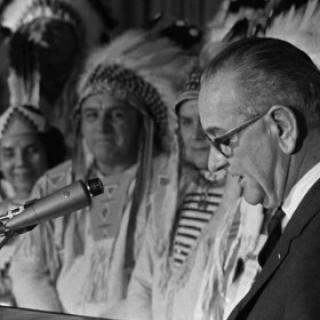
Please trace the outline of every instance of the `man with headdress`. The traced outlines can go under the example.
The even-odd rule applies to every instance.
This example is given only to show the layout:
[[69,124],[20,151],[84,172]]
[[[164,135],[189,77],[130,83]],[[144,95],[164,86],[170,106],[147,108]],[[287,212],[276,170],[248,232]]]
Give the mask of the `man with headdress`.
[[174,184],[177,165],[176,145],[172,132],[174,126],[173,113],[170,109],[180,88],[188,67],[188,57],[166,39],[160,39],[139,31],[128,31],[110,44],[92,54],[79,85],[79,101],[74,116],[76,136],[76,143],[74,159],[48,172],[38,183],[33,194],[43,196],[65,185],[78,178],[87,179],[93,176],[99,176],[105,185],[105,193],[94,200],[91,207],[63,218],[41,225],[25,237],[16,259],[13,264],[12,273],[22,276],[20,280],[13,283],[14,292],[19,306],[95,316],[100,315],[116,302],[125,297],[129,277],[139,251],[149,212],[158,210],[162,207],[165,190]]
[[222,212],[217,212],[223,196],[226,173],[224,169],[224,161],[218,158],[212,149],[210,156],[212,160],[211,174],[208,170],[209,144],[200,125],[197,104],[198,95],[200,84],[201,69],[197,64],[193,69],[177,101],[175,110],[178,117],[181,164],[175,190],[168,189],[165,199],[166,206],[162,207],[160,212],[153,212],[146,230],[146,237],[129,285],[127,301],[115,308],[112,317],[130,319],[192,319],[195,299],[198,292],[201,275],[206,258],[207,244],[203,239],[214,235]]
[[[146,239],[129,287],[127,302],[127,319],[205,319],[210,315],[212,298],[219,294],[214,282],[209,283],[213,272],[215,277],[224,277],[225,273],[219,271],[221,259],[220,255],[224,244],[224,235],[227,239],[227,254],[236,255],[227,261],[228,269],[228,279],[219,279],[219,285],[223,282],[232,281],[238,261],[250,264],[248,256],[255,251],[263,218],[261,207],[251,206],[241,201],[241,187],[231,177],[219,181],[219,177],[224,170],[215,172],[218,168],[226,166],[225,160],[214,147],[210,149],[210,156],[208,160],[209,146],[200,125],[197,104],[200,83],[201,67],[193,70],[177,103],[176,108],[179,120],[184,166],[180,176],[178,192],[169,194],[167,198],[177,197],[176,207],[165,208],[167,218],[165,222],[154,217],[148,226]],[[208,39],[201,53],[201,63],[205,65],[207,61],[221,50],[225,43],[250,32],[249,23],[239,30],[237,22],[230,30],[227,24],[219,34],[224,33],[223,41],[218,41],[216,34],[213,40]],[[236,274],[236,287],[239,292],[228,292],[232,305],[251,284],[255,266],[246,272],[238,268]],[[207,208],[210,218],[204,218],[205,209],[197,201],[197,196],[211,204]],[[225,303],[219,300],[217,319],[222,319]],[[191,122],[197,129],[194,136],[185,134],[190,130]],[[209,257],[217,245],[217,237],[221,246],[214,257]],[[211,182],[207,174],[203,175],[205,168],[214,174]],[[250,274],[238,286],[239,278],[244,274]],[[258,219],[251,219],[253,213]],[[115,311],[115,317],[120,316]],[[189,170],[192,163],[193,170]],[[209,198],[214,194],[215,198]]]
[[[30,55],[35,54],[40,69],[40,92],[42,108],[46,115],[51,121],[68,139],[67,144],[71,143],[68,129],[73,107],[77,101],[76,90],[76,83],[86,57],[93,48],[109,41],[109,33],[115,23],[110,14],[109,3],[105,4],[98,0],[93,1],[85,0],[72,1],[66,0],[12,0],[2,5],[0,10],[1,24],[11,31],[9,56],[12,64],[21,63],[30,64]],[[36,48],[35,52],[29,50],[28,42],[32,42]]]

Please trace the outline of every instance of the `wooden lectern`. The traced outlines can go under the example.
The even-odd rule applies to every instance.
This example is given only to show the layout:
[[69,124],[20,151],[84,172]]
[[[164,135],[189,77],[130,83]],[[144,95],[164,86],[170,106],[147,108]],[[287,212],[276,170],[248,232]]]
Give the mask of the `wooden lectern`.
[[86,317],[73,315],[71,315],[58,313],[39,311],[28,309],[9,307],[0,307],[0,320],[96,320],[100,319],[109,320],[105,318]]

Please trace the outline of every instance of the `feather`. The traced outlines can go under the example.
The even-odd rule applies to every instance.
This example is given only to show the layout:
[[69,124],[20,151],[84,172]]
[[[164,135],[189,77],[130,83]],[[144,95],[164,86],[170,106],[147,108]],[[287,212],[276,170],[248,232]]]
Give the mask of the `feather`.
[[10,95],[10,105],[31,105],[36,108],[40,108],[39,104],[40,102],[40,75],[37,52],[34,42],[27,39],[24,35],[17,31],[11,40],[9,52],[10,60],[9,76],[8,80]]
[[205,40],[200,55],[200,65],[204,66],[222,49],[225,44],[233,40],[235,36],[235,26],[244,19],[236,20],[240,18],[235,15],[230,15],[225,17],[225,19],[222,25],[217,26],[213,23],[209,23],[207,27],[207,31],[205,36]]
[[271,37],[280,39],[288,42],[296,46],[307,53],[318,67],[320,66],[320,5],[317,0],[309,0],[305,5],[298,8],[293,6],[287,11],[275,17],[271,22],[265,33],[265,37]]
[[243,12],[239,11],[239,12],[235,14],[229,12],[230,0],[225,0],[221,2],[221,3],[218,11],[208,23],[207,23],[203,47],[200,54],[200,64],[204,66],[210,61],[212,57],[216,55],[222,48],[225,42],[230,41],[230,33],[235,25],[244,18]]
[[[2,25],[14,31],[23,25],[40,17],[45,17],[53,19],[58,19],[74,25],[75,29],[79,31],[80,38],[88,48],[93,47],[100,43],[102,34],[106,31],[106,24],[100,12],[97,12],[97,7],[92,5],[92,1],[86,0],[46,0],[13,0],[3,9],[2,18]],[[107,9],[107,4],[103,5],[105,12]]]
[[19,105],[29,105],[35,108],[40,108],[39,93],[40,74],[38,70],[34,69],[31,73],[26,74],[25,76],[21,76],[17,75],[15,71],[11,70],[9,74],[8,81],[10,96],[10,105],[16,106]]

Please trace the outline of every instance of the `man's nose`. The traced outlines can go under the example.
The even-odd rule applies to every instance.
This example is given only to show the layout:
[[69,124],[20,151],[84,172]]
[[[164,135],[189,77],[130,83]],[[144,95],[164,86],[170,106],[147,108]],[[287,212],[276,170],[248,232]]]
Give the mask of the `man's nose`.
[[201,124],[200,120],[198,120],[195,125],[194,132],[194,138],[199,139],[197,140],[201,140],[206,139],[204,131]]
[[226,157],[213,146],[210,147],[210,148],[208,160],[208,167],[209,171],[214,172],[221,169],[226,168],[224,167],[228,166],[228,161]]
[[27,161],[27,156],[25,155],[23,151],[19,150],[20,151],[16,151],[15,156],[15,165],[19,166],[23,166],[28,160]]
[[100,120],[99,124],[101,132],[108,133],[112,132],[112,116],[108,113],[104,113]]

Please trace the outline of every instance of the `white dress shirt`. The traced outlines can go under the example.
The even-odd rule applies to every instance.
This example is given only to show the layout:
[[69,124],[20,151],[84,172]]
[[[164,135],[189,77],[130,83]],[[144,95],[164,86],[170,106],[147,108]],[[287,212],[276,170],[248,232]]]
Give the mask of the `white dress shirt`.
[[283,203],[281,207],[285,214],[285,216],[282,221],[282,230],[284,230],[299,205],[304,197],[311,188],[316,182],[316,181],[320,179],[320,162],[313,167],[294,185],[286,198]]

